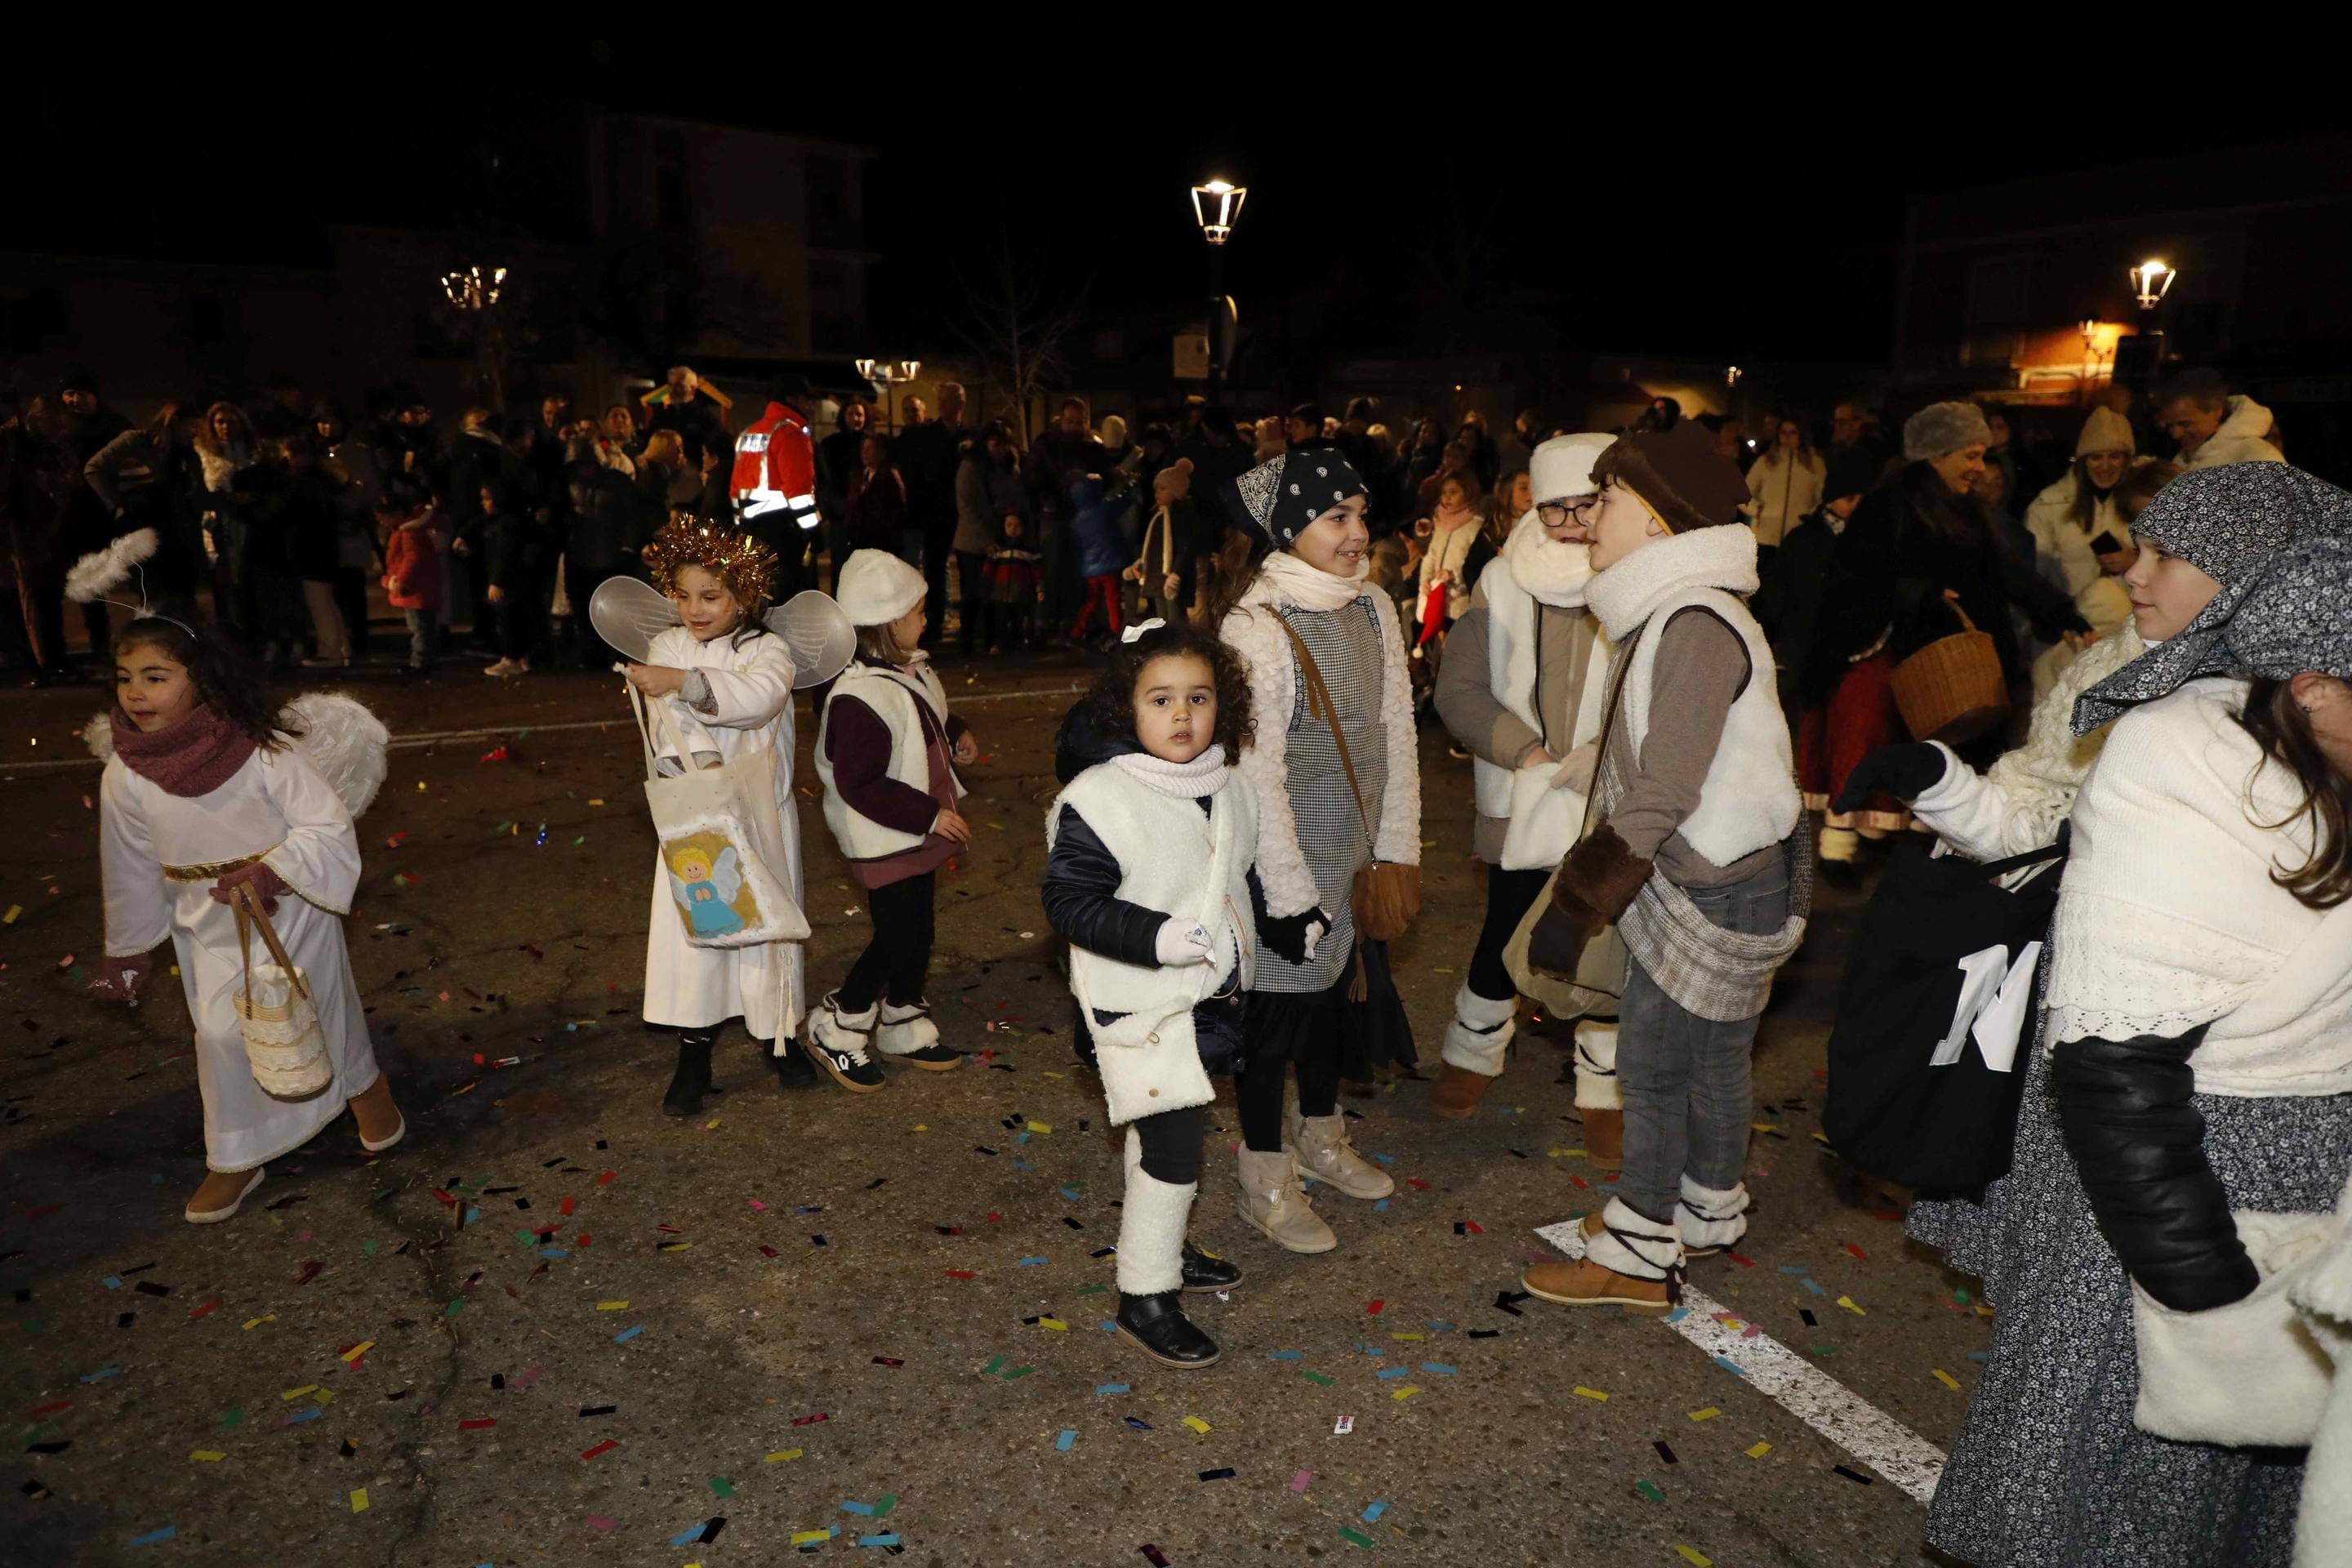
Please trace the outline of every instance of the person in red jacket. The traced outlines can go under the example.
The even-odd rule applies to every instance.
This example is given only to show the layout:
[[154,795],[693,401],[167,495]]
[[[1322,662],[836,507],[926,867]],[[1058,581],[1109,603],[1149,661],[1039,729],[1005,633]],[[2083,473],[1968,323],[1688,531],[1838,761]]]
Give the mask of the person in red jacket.
[[778,553],[780,563],[777,595],[779,603],[807,584],[808,560],[821,521],[816,503],[815,452],[806,416],[779,395],[772,398],[763,413],[737,437],[730,490],[740,525]]
[[442,558],[448,531],[448,521],[427,499],[419,501],[404,515],[395,514],[385,549],[385,572],[383,581],[392,605],[403,611],[411,637],[410,671],[418,676],[429,675],[439,657],[443,583]]

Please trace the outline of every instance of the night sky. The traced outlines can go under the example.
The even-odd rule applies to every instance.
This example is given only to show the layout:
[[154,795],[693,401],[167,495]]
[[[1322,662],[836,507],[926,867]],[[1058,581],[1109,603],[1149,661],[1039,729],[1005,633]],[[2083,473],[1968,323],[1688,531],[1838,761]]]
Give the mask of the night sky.
[[[117,62],[104,95],[55,76],[18,83],[13,104],[22,149],[13,179],[34,198],[13,205],[0,246],[257,262],[317,260],[328,221],[504,230],[549,228],[551,130],[585,101],[841,138],[877,151],[867,196],[869,243],[887,257],[871,290],[872,326],[913,352],[940,349],[969,277],[1005,244],[1051,300],[1086,300],[1090,321],[1157,322],[1199,308],[1208,274],[1186,187],[1215,172],[1251,189],[1227,257],[1226,284],[1253,320],[1294,315],[1328,342],[1366,353],[1585,347],[1744,360],[1884,361],[1906,192],[2077,168],[2193,145],[2214,130],[2197,117],[2157,117],[2126,141],[2047,128],[1995,129],[1930,91],[1916,127],[1857,110],[1901,97],[1794,90],[1767,113],[1743,72],[1717,93],[1691,88],[1666,127],[1649,125],[1632,93],[1604,109],[1572,71],[1548,96],[1466,72],[1449,86],[1381,79],[1408,67],[1404,39],[1335,95],[1315,87],[1306,51],[1264,57],[1237,40],[1229,65],[1237,84],[1205,92],[1132,66],[1153,50],[1101,41],[1085,66],[1016,47],[946,73],[872,58],[876,37],[777,50],[773,79],[693,62],[698,52],[726,58],[732,25],[713,21],[692,31],[600,43],[437,41],[393,55],[341,46],[313,66],[249,74],[279,47]],[[2318,114],[2238,123],[2226,134],[2250,141],[2317,126]]]

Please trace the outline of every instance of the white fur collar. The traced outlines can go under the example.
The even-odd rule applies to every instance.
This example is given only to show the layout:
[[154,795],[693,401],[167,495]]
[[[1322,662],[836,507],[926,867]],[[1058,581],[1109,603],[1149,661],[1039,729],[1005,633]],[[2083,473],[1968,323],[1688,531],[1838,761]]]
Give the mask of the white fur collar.
[[1736,524],[1703,528],[1655,540],[1592,576],[1585,599],[1612,641],[1622,643],[1669,598],[1692,589],[1715,588],[1745,596],[1759,588],[1756,539],[1748,527]]
[[1549,538],[1532,510],[1516,524],[1501,552],[1510,568],[1512,579],[1537,599],[1554,607],[1581,608],[1594,574],[1590,564],[1590,545],[1579,542],[1563,542]]

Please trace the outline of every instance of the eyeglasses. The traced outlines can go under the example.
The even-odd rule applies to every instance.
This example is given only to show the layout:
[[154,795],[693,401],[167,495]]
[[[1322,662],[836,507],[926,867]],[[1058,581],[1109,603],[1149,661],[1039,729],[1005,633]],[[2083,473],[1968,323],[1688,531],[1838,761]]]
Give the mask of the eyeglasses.
[[1536,509],[1539,521],[1546,527],[1557,529],[1573,521],[1579,527],[1589,527],[1601,501],[1601,497],[1596,496],[1576,502],[1559,501],[1540,503]]

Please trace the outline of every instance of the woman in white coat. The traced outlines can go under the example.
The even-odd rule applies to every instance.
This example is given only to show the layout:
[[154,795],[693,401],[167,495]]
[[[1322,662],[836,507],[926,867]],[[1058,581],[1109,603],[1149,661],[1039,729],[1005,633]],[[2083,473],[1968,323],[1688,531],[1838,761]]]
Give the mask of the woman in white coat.
[[1749,467],[1745,479],[1751,500],[1748,510],[1760,552],[1777,549],[1787,532],[1822,506],[1826,463],[1811,449],[1801,419],[1789,418],[1780,423],[1772,446]]
[[[656,768],[667,776],[716,766],[755,753],[770,753],[782,864],[771,868],[796,906],[802,899],[802,867],[793,788],[794,664],[788,646],[762,624],[775,557],[755,540],[685,520],[663,528],[648,552],[655,583],[677,603],[684,624],[656,635],[646,663],[630,665],[626,679],[646,697]],[[790,1047],[805,1008],[803,942],[777,941],[719,948],[689,943],[668,867],[657,856],[650,902],[643,1013],[647,1023],[679,1033],[679,1058],[663,1104],[667,1115],[692,1117],[712,1087],[710,1064],[717,1031],[738,1017],[787,1089],[814,1085],[814,1068]]]

